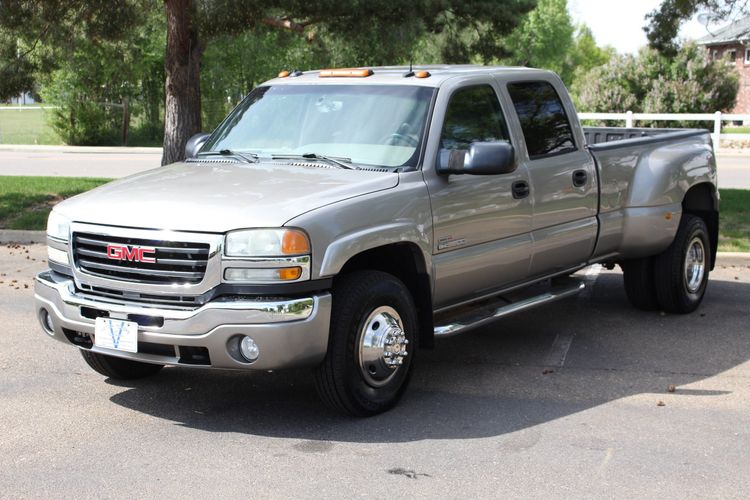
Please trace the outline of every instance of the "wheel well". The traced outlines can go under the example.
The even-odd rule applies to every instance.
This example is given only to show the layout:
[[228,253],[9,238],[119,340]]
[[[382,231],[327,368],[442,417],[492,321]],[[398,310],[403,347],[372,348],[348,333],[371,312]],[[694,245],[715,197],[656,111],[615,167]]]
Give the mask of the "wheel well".
[[367,250],[350,258],[339,272],[339,276],[358,270],[377,270],[389,273],[400,279],[409,290],[415,302],[417,309],[417,315],[420,327],[419,338],[419,345],[423,348],[432,348],[434,344],[434,333],[431,283],[421,251],[416,245],[409,243],[398,243]]
[[708,228],[711,247],[711,269],[714,268],[718,249],[719,229],[719,202],[717,193],[715,188],[712,184],[706,183],[702,183],[696,185],[689,189],[684,198],[682,203],[683,213],[688,213],[702,218],[706,224]]

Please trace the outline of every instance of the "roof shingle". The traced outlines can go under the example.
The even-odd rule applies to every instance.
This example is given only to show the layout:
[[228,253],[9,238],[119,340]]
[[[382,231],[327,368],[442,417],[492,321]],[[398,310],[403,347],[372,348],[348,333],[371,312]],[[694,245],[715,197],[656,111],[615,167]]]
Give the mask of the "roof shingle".
[[714,45],[750,41],[750,16],[748,16],[720,29],[714,33],[705,36],[696,41],[700,45]]

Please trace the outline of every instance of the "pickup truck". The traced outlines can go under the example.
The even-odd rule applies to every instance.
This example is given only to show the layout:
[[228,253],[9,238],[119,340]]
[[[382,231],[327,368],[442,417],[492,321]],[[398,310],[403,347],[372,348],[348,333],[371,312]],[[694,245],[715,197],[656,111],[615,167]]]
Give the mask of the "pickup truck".
[[113,380],[152,376],[165,365],[244,370],[270,370],[311,366],[320,397],[334,409],[356,416],[370,416],[392,408],[404,393],[420,350],[431,348],[437,338],[466,332],[502,317],[579,293],[586,283],[572,274],[591,264],[622,267],[627,298],[639,309],[688,314],[701,304],[717,251],[719,208],[715,159],[708,131],[582,128],[564,85],[553,72],[524,68],[469,66],[428,66],[285,72],[254,89],[211,134],[196,135],[186,145],[186,160],[115,181],[56,205],[48,220],[48,269],[35,278],[35,305],[41,325],[48,336],[77,347],[91,368]]

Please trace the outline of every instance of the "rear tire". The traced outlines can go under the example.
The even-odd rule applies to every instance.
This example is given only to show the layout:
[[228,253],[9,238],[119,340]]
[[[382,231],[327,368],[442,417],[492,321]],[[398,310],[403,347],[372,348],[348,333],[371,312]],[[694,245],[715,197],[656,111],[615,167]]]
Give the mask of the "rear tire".
[[667,312],[683,314],[692,312],[700,305],[706,290],[711,262],[710,243],[707,226],[701,218],[688,214],[683,214],[677,233],[673,242],[663,253],[654,258],[656,293],[661,308]]
[[143,378],[153,375],[162,369],[164,365],[146,363],[124,359],[85,350],[80,350],[82,357],[91,368],[97,372],[107,377],[118,380],[129,380]]
[[653,311],[659,309],[659,304],[656,294],[654,274],[653,257],[643,257],[645,258],[633,259],[623,262],[621,265],[623,272],[623,279],[627,298],[633,307],[646,311]]
[[386,411],[395,406],[407,387],[411,374],[416,349],[418,326],[416,308],[412,297],[405,285],[393,275],[378,271],[357,271],[337,279],[333,292],[333,306],[328,350],[324,360],[315,371],[316,388],[321,398],[326,404],[339,412],[358,417],[372,416]]

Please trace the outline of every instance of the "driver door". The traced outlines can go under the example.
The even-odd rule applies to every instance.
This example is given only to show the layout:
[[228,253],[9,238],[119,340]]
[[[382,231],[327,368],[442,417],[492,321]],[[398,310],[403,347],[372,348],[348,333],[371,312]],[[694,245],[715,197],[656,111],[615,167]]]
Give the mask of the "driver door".
[[[434,167],[425,170],[425,178],[431,198],[434,236],[433,245],[433,259],[435,283],[434,306],[438,309],[458,302],[487,294],[494,290],[522,280],[528,276],[532,243],[530,235],[532,212],[528,171],[521,162],[515,171],[506,174],[490,175],[439,175]],[[435,157],[439,160],[448,150],[466,150],[472,142],[507,141],[513,144],[494,82],[490,78],[441,88],[435,110],[444,110],[443,116],[434,116],[432,130],[441,130]]]

